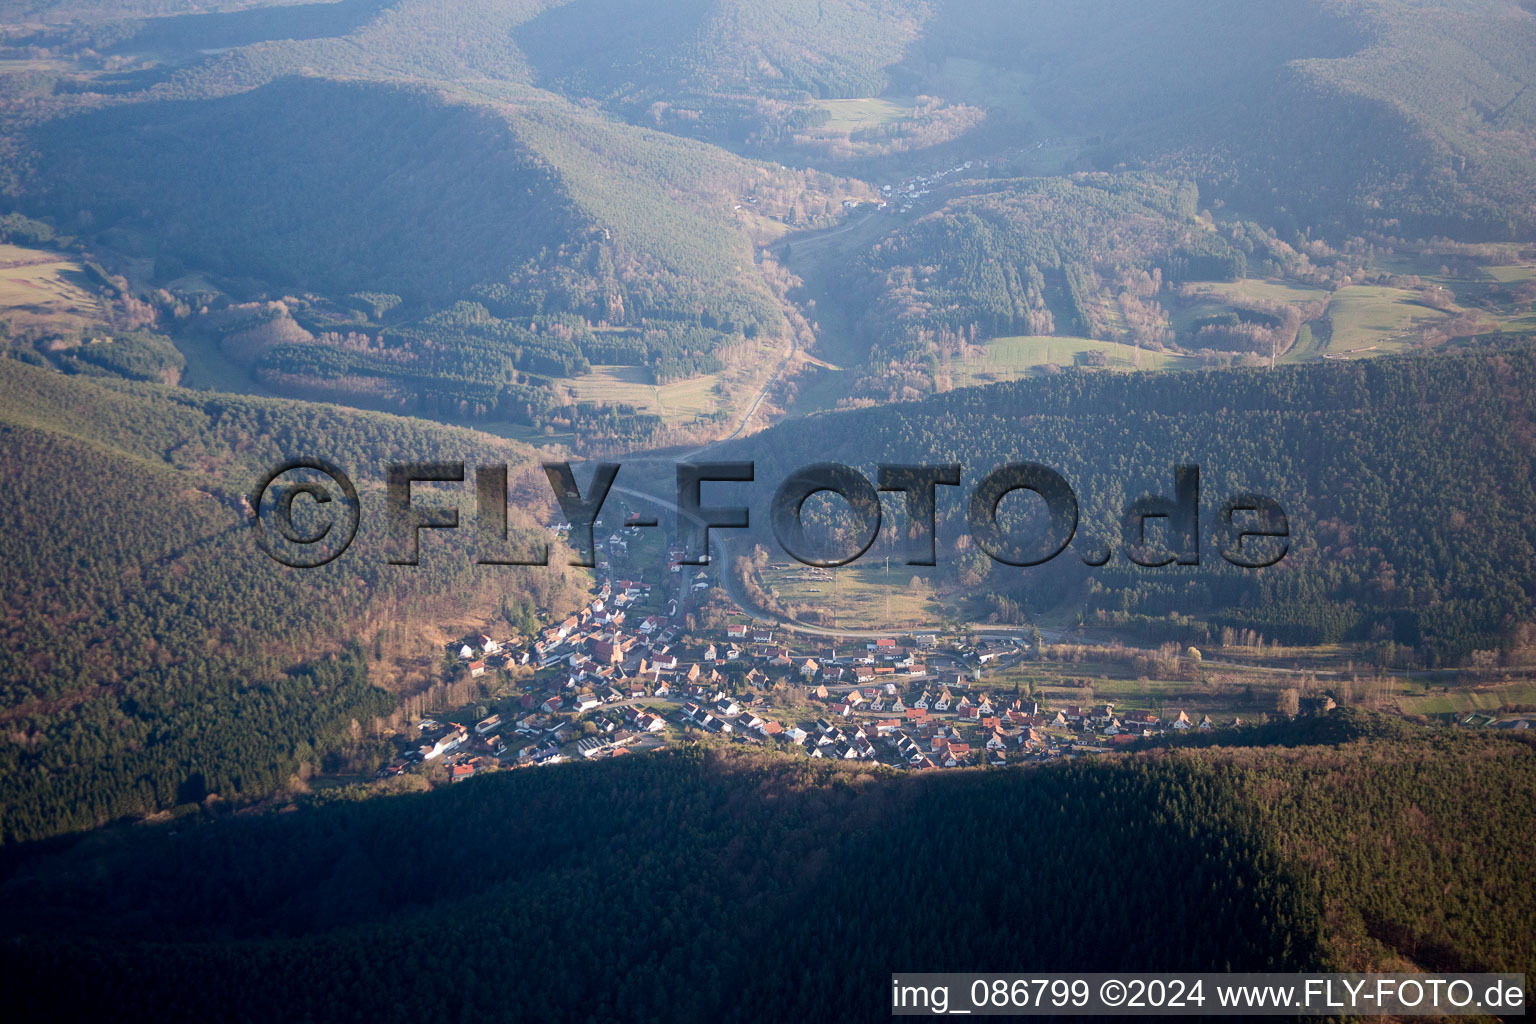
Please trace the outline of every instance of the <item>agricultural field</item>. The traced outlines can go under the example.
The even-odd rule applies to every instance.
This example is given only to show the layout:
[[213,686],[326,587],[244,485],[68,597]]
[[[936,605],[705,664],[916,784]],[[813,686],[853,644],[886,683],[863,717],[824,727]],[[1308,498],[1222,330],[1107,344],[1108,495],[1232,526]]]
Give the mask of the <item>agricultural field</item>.
[[1193,333],[1198,321],[1247,308],[1271,306],[1296,306],[1327,301],[1328,291],[1277,280],[1246,278],[1232,282],[1205,282],[1194,285],[1192,296],[1176,301],[1169,313],[1170,324],[1183,342]]
[[1197,286],[1197,292],[1202,295],[1208,295],[1229,307],[1234,304],[1275,303],[1284,304],[1299,304],[1326,299],[1329,293],[1323,289],[1282,281],[1257,278],[1245,278],[1231,282],[1212,282],[1202,283]]
[[1441,688],[1426,687],[1421,695],[1398,696],[1395,702],[1405,714],[1431,715],[1480,711],[1494,711],[1507,705],[1536,705],[1536,681],[1523,680],[1503,684],[1486,686]]
[[1139,369],[1152,370],[1193,368],[1196,364],[1192,358],[1175,353],[1141,349],[1123,343],[1083,338],[1047,336],[1015,336],[994,339],[987,342],[981,355],[951,362],[949,370],[953,386],[960,387],[1014,380],[1036,373],[1047,364],[1065,367],[1077,365],[1079,353],[1103,352],[1111,369],[1127,371]]
[[722,375],[712,374],[661,385],[654,384],[647,367],[627,365],[600,365],[593,367],[591,373],[563,382],[579,401],[612,405],[627,404],[644,413],[660,415],[670,422],[686,421],[713,412],[720,406],[716,386]]
[[1499,330],[1504,333],[1521,333],[1536,332],[1536,311],[1529,312],[1503,320],[1499,326]]
[[849,132],[895,123],[912,118],[913,106],[910,99],[867,97],[848,99],[828,99],[816,101],[815,106],[828,111],[832,119],[823,126],[823,130],[838,132]]
[[1327,314],[1332,324],[1332,336],[1324,354],[1325,359],[1400,351],[1413,340],[1415,329],[1428,322],[1444,318],[1447,314],[1422,305],[1416,292],[1391,287],[1354,285],[1338,290],[1329,303]]
[[[628,404],[642,414],[659,415],[668,426],[687,426],[710,416],[723,415],[722,435],[736,430],[765,387],[790,355],[780,340],[760,339],[753,348],[728,357],[728,367],[719,372],[657,385],[646,367],[630,365],[595,365],[589,374],[560,380],[560,387],[578,401],[611,405]],[[754,417],[749,427],[754,429],[762,426],[762,417]]]
[[1219,724],[1228,724],[1235,715],[1249,720],[1274,711],[1281,690],[1298,686],[1298,677],[1282,673],[1238,670],[1214,666],[1175,675],[1144,675],[1132,672],[1126,664],[1089,657],[1082,661],[1036,661],[1028,654],[1024,660],[991,673],[989,685],[1000,690],[1024,689],[1046,701],[1048,706],[1058,708],[1068,704],[1113,703],[1119,712],[1145,710],[1166,718],[1185,710],[1197,723],[1201,715],[1208,714]]
[[89,289],[87,272],[79,262],[54,252],[0,243],[0,318],[9,328],[13,336],[78,335],[99,321],[104,311],[99,298]]
[[1503,285],[1521,284],[1529,281],[1536,280],[1536,264],[1515,264],[1499,266],[1486,266],[1482,268],[1487,275],[1497,282]]

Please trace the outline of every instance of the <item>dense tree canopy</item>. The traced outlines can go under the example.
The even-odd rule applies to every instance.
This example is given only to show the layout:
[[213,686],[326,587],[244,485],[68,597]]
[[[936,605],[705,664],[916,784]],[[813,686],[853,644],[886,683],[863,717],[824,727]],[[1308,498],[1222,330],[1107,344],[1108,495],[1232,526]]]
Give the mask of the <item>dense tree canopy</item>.
[[[1179,612],[1215,625],[1255,627],[1267,637],[1301,643],[1380,639],[1415,647],[1429,664],[1457,663],[1474,652],[1521,641],[1536,609],[1536,549],[1532,394],[1536,396],[1536,353],[1513,344],[1454,354],[1225,372],[1111,374],[1085,371],[945,394],[920,403],[811,416],[733,444],[735,453],[756,459],[758,479],[775,481],[814,461],[844,462],[872,474],[877,463],[963,463],[967,488],[997,464],[1035,460],[1058,470],[1073,486],[1082,512],[1074,549],[1039,569],[992,568],[984,587],[1017,596],[1036,612],[1070,597],[1082,608],[1120,616]],[[1085,568],[1078,555],[1121,545],[1119,521],[1126,502],[1144,493],[1172,495],[1175,465],[1200,465],[1205,541],[1200,567],[1141,568],[1117,554],[1104,569]],[[1216,554],[1220,502],[1252,491],[1278,500],[1288,517],[1290,553],[1271,570],[1234,569]],[[941,544],[965,532],[962,496],[940,487]]]
[[323,990],[337,1020],[438,1012],[652,1020],[756,1019],[811,1014],[831,1004],[855,1020],[886,1017],[891,970],[965,971],[994,961],[1043,971],[1397,969],[1407,966],[1529,972],[1533,955],[1521,809],[1535,796],[1532,747],[1506,738],[1404,735],[1392,741],[1353,739],[1347,727],[1322,746],[1151,754],[1062,768],[899,776],[790,758],[686,749],[662,755],[494,775],[430,794],[319,805],[291,814],[181,828],[16,862],[2,891],[8,928],[27,937],[0,952],[7,988],[22,1007],[76,975],[78,1005],[180,1019],[224,1015],[301,1016]]

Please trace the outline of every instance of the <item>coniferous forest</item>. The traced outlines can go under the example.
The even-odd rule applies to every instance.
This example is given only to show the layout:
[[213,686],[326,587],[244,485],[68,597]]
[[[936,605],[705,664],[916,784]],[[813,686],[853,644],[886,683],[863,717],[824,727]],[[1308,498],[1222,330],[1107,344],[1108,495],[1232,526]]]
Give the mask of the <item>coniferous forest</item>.
[[[1455,664],[1476,651],[1523,645],[1536,594],[1536,537],[1530,533],[1536,472],[1529,441],[1536,357],[1522,344],[1468,349],[1461,354],[1293,368],[1200,374],[1108,374],[1076,369],[1051,378],[953,392],[902,408],[901,417],[879,409],[832,413],[786,423],[728,449],[754,458],[760,480],[779,481],[801,466],[826,460],[856,466],[872,479],[881,463],[962,464],[962,487],[939,489],[939,536],[948,546],[948,564],[982,573],[988,586],[1015,596],[1037,613],[1059,603],[1116,616],[1193,616],[1209,627],[1189,634],[1199,643],[1226,626],[1255,627],[1288,643],[1313,644],[1374,639],[1413,648],[1425,664]],[[967,494],[981,477],[1003,463],[1037,461],[1061,473],[1073,487],[1081,511],[1072,550],[1042,566],[1023,570],[993,563],[965,543]],[[1204,520],[1200,566],[1145,568],[1118,556],[1101,569],[1084,566],[1078,553],[1122,548],[1121,521],[1126,503],[1143,494],[1173,495],[1175,466],[1199,465]],[[1246,570],[1226,564],[1218,551],[1231,542],[1219,517],[1222,501],[1252,491],[1278,500],[1291,527],[1285,559],[1269,570]],[[899,496],[890,503],[897,538],[904,526]]]
[[[658,1021],[885,1019],[893,972],[1520,972],[1535,976],[1536,721],[1536,0],[659,0],[0,0],[0,999],[15,1020]],[[971,496],[1000,466],[1043,465],[1070,486],[1076,515],[1013,488],[989,504]],[[771,512],[774,489],[827,462],[863,475],[870,488]],[[931,565],[913,494],[874,490],[884,468],[940,467]],[[1056,556],[1035,565],[1004,550],[1072,520]],[[700,561],[687,504],[719,513]],[[734,464],[689,492],[686,464]]]
[[1055,970],[1526,970],[1533,964],[1524,810],[1536,796],[1536,751],[1522,740],[1427,735],[1350,716],[1292,731],[1285,746],[1157,750],[1069,768],[912,776],[695,746],[663,756],[496,776],[429,795],[349,801],[344,794],[295,814],[229,821],[78,846],[50,863],[13,863],[5,890],[7,988],[30,1010],[67,984],[80,1011],[190,1018],[315,1017],[313,992],[327,992],[327,1015],[349,1021],[422,1014],[652,1020],[748,1019],[814,1014],[829,1006],[856,1020],[886,1015],[890,972],[907,963],[956,972],[995,962]]

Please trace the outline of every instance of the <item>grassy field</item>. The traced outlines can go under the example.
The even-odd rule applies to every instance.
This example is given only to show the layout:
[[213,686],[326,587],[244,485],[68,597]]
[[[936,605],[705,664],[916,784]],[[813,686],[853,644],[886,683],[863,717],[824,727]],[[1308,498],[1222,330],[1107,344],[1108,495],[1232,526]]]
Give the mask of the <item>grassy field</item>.
[[[1142,710],[1170,716],[1179,710],[1223,713],[1225,717],[1220,719],[1224,725],[1234,713],[1251,714],[1254,709],[1245,702],[1237,701],[1240,706],[1234,708],[1232,696],[1203,692],[1199,683],[1182,680],[1151,679],[1095,678],[1091,687],[1081,688],[1049,681],[1037,684],[1035,688],[1051,708],[1058,708],[1066,704],[1113,703],[1119,712]],[[1269,695],[1266,703],[1273,708],[1274,697]]]
[[868,97],[866,98],[817,100],[814,105],[829,112],[832,118],[823,128],[830,131],[848,132],[895,123],[912,117],[913,108],[911,100]]
[[1515,333],[1536,332],[1536,312],[1532,312],[1510,318],[1502,321],[1499,326],[1500,331],[1506,333]]
[[1527,680],[1492,686],[1469,688],[1454,688],[1446,692],[1434,692],[1433,688],[1421,696],[1400,696],[1395,700],[1405,714],[1423,714],[1427,715],[1495,710],[1505,705],[1536,704],[1536,681]]
[[79,263],[58,253],[0,243],[0,315],[10,326],[15,334],[42,333],[77,334],[99,321],[103,311],[99,298],[87,289],[87,272]]
[[950,372],[953,385],[959,387],[1012,380],[1031,375],[1044,365],[1073,366],[1079,353],[1095,351],[1104,353],[1108,360],[1108,368],[1120,370],[1153,370],[1193,368],[1194,359],[1179,354],[1142,349],[1139,354],[1134,346],[1121,343],[1082,338],[1043,336],[1016,336],[994,339],[986,343],[984,353],[977,357],[951,363]]
[[[809,606],[833,613],[838,624],[859,628],[878,628],[930,623],[944,619],[945,611],[933,595],[942,575],[939,567],[913,567],[899,564],[899,559],[893,558],[888,575],[883,557],[877,562],[859,562],[823,572],[797,563],[779,563],[768,565],[760,574],[764,584],[786,606]],[[911,585],[915,577],[929,584],[916,590]]]
[[1503,285],[1524,283],[1536,278],[1536,265],[1530,264],[1517,264],[1501,266],[1487,266],[1482,268],[1491,278]]
[[[751,349],[732,353],[727,368],[720,372],[660,385],[654,384],[646,367],[622,365],[596,365],[588,375],[560,380],[560,387],[569,389],[579,401],[629,405],[644,413],[659,415],[669,425],[690,425],[700,417],[722,412],[726,415],[721,435],[735,430],[765,385],[789,354],[787,340],[760,337]],[[749,429],[760,429],[764,419],[756,415]]]
[[1200,294],[1212,296],[1224,302],[1252,303],[1261,302],[1288,304],[1297,304],[1325,299],[1328,293],[1324,290],[1286,282],[1255,278],[1246,278],[1231,282],[1213,282],[1200,284],[1197,289]]
[[721,378],[717,373],[658,386],[652,383],[649,371],[645,367],[624,365],[593,366],[592,373],[562,382],[576,393],[578,400],[614,405],[630,404],[642,412],[660,415],[672,423],[713,412],[720,404],[714,387]]
[[1336,292],[1329,304],[1328,315],[1332,323],[1332,337],[1324,354],[1333,358],[1398,351],[1412,340],[1414,328],[1426,322],[1444,318],[1446,314],[1422,305],[1416,292],[1380,286],[1349,286]]
[[1179,301],[1170,312],[1170,323],[1182,338],[1193,331],[1198,321],[1232,311],[1262,305],[1299,305],[1326,300],[1328,291],[1280,281],[1252,278],[1246,278],[1232,282],[1209,282],[1196,284],[1193,297]]

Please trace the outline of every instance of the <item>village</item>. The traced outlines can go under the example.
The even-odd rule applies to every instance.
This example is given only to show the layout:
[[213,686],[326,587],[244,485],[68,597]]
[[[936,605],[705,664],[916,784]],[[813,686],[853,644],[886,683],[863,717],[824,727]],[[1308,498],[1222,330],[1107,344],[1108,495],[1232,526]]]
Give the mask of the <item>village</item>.
[[[482,680],[483,699],[447,714],[422,719],[398,756],[377,773],[384,778],[418,770],[455,783],[483,771],[630,755],[690,739],[766,745],[816,758],[872,762],[903,771],[1032,764],[1099,753],[1168,730],[1209,730],[1218,724],[1209,717],[1170,711],[1166,718],[1146,710],[1118,711],[1112,702],[1049,705],[1012,684],[991,686],[990,680],[1030,657],[1031,644],[1012,634],[918,632],[855,639],[800,634],[749,618],[719,597],[714,567],[682,566],[678,547],[630,551],[647,531],[624,525],[601,539],[590,598],[577,613],[544,627],[532,638],[470,634],[450,644],[443,656],[450,675]],[[708,602],[730,614],[699,615]]]

